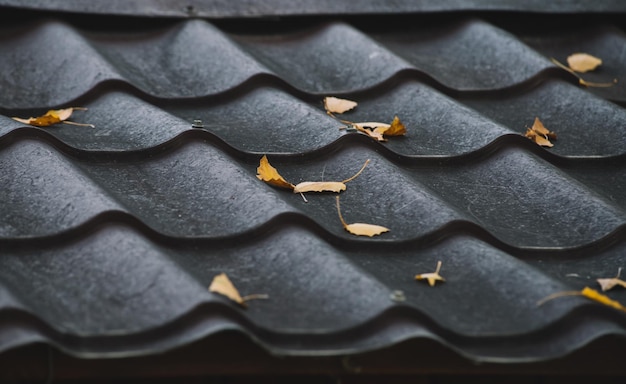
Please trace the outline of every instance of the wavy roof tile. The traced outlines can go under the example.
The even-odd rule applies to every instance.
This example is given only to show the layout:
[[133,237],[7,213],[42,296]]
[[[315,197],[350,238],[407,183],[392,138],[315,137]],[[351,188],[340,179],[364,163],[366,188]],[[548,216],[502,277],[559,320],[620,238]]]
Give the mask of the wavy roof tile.
[[[368,27],[357,21],[317,21],[298,27],[277,20],[270,31],[257,26],[244,33],[211,20],[166,20],[125,29],[90,27],[62,14],[33,15],[26,23],[6,23],[0,29],[0,186],[0,352],[41,341],[77,356],[103,357],[152,354],[179,347],[228,329],[242,333],[277,355],[333,355],[366,351],[417,338],[432,339],[474,361],[538,361],[565,355],[607,335],[626,336],[626,315],[578,296],[537,305],[538,301],[554,292],[578,290],[622,268],[626,234],[626,117],[622,79],[626,80],[621,48],[626,42],[619,26],[588,24],[589,35],[551,31],[526,33],[486,19],[456,15],[440,25]],[[332,194],[296,194],[267,185],[256,178],[256,168],[263,153],[288,181],[343,180],[354,174],[368,158],[370,163],[341,195],[342,214],[348,222],[368,222],[390,227],[390,232],[374,238],[355,237],[343,230]],[[381,143],[345,128],[322,109],[324,95],[344,96],[360,101],[356,110],[344,115],[352,121],[390,121],[397,114],[409,129],[407,135]],[[587,89],[549,60],[591,48],[605,63],[589,80],[619,79],[614,87]],[[94,124],[95,129],[62,124],[40,129],[12,120],[68,105],[89,107],[72,115],[72,121]],[[267,293],[270,299],[251,303],[246,310],[207,289],[214,275],[226,271],[242,293]],[[543,149],[521,135],[537,116],[559,136],[553,148]],[[446,282],[433,288],[414,280],[414,274],[432,271],[440,259]],[[608,292],[609,297],[626,304],[626,291]],[[78,11],[59,2],[50,2],[47,9]],[[171,3],[161,2],[156,14],[169,15]],[[474,1],[466,7],[487,10],[489,2]],[[566,12],[578,12],[580,4],[573,2]],[[124,12],[147,13],[127,5]]]

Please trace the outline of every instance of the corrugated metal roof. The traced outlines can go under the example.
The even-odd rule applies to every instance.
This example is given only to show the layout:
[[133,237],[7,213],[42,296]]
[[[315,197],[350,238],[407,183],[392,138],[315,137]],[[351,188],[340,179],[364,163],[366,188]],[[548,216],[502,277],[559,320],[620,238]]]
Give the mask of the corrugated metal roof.
[[[592,33],[577,35],[551,31],[522,34],[485,19],[454,16],[442,24],[367,26],[348,21],[322,22],[297,28],[276,22],[271,32],[259,28],[242,32],[205,20],[171,21],[128,29],[92,28],[60,17],[5,24],[0,30],[0,169],[0,351],[43,341],[74,355],[95,357],[149,354],[177,347],[227,329],[243,332],[276,355],[326,355],[367,351],[412,338],[431,338],[476,361],[530,361],[560,357],[606,335],[625,335],[626,316],[583,298],[565,298],[537,306],[538,301],[550,294],[596,284],[594,278],[614,276],[624,261],[626,210],[626,116],[623,86],[586,89],[548,59],[584,49],[604,59],[601,69],[585,77],[592,81],[626,80],[621,52],[626,42],[619,27],[585,25]],[[332,194],[309,194],[307,204],[300,195],[266,185],[254,176],[262,153],[290,181],[347,179],[369,158],[368,168],[340,195],[345,220],[385,225],[391,232],[370,239],[352,236],[341,227]],[[409,129],[407,135],[381,144],[359,133],[339,129],[340,124],[323,111],[322,97],[334,94],[359,100],[359,107],[347,116],[353,121],[390,120],[398,114]],[[37,129],[12,120],[66,105],[89,107],[75,112],[72,121],[95,124],[96,128],[61,125]],[[242,293],[267,293],[270,299],[251,302],[246,310],[206,289],[214,275],[226,271]],[[521,135],[537,115],[559,136],[554,148],[544,150]],[[433,271],[439,259],[446,282],[435,287],[414,280],[415,274]],[[607,293],[614,299],[626,302],[625,290]],[[204,128],[191,127],[200,118]]]

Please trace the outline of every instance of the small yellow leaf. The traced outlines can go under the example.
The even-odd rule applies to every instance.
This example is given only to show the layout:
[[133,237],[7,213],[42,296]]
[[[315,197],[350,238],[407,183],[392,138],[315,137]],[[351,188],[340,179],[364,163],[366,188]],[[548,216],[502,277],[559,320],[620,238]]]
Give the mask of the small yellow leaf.
[[294,185],[286,181],[278,172],[275,168],[271,166],[268,160],[266,154],[261,158],[259,166],[257,169],[257,178],[271,185],[284,188],[290,189],[294,190]]
[[619,278],[621,273],[621,267],[620,269],[619,267],[617,276],[613,278],[603,278],[597,279],[598,284],[601,286],[602,291],[607,291],[615,287],[616,286],[620,286],[624,288],[626,288],[626,281],[622,280]]
[[622,311],[626,311],[626,307],[625,307],[620,303],[616,301],[611,299],[607,296],[600,293],[599,292],[588,287],[585,287],[581,292],[582,295],[590,299],[600,303]]
[[395,116],[391,124],[387,124],[387,128],[379,127],[375,128],[374,131],[379,133],[385,136],[400,136],[406,134],[406,128],[397,116]]
[[338,195],[336,201],[337,210],[339,218],[345,230],[352,234],[359,236],[367,236],[372,237],[389,231],[389,229],[385,227],[377,225],[372,224],[360,223],[347,224],[344,219],[341,213],[340,206],[340,200]]
[[602,64],[602,60],[598,58],[588,54],[584,53],[576,53],[571,55],[567,57],[567,62],[570,68],[574,71],[581,73],[592,71]]
[[50,110],[43,115],[38,117],[31,117],[27,119],[18,118],[17,116],[12,118],[17,121],[22,123],[40,127],[47,127],[59,123],[63,122],[67,124],[82,126],[86,126],[95,127],[90,124],[84,124],[66,121],[72,114],[74,110],[86,110],[86,108],[71,107],[63,109],[55,110]]
[[209,291],[223,295],[234,301],[239,304],[245,307],[245,302],[226,274],[222,273],[215,276],[210,286],[209,287]]
[[342,191],[346,190],[346,185],[342,182],[303,182],[296,185],[293,189],[294,193],[317,192],[334,192],[338,193]]
[[418,274],[415,277],[416,280],[427,280],[429,285],[431,286],[435,286],[436,282],[439,281],[445,282],[445,279],[439,274],[440,268],[441,270],[442,262],[438,261],[436,269],[436,271],[431,273]]
[[324,106],[327,112],[341,114],[348,111],[354,109],[358,104],[355,102],[350,100],[333,97],[324,97]]
[[355,235],[362,236],[367,236],[372,237],[389,231],[389,229],[385,227],[377,225],[372,224],[360,223],[355,223],[351,224],[348,224],[344,227],[346,231]]
[[528,128],[524,136],[530,139],[540,146],[553,147],[553,145],[549,139],[556,140],[557,136],[555,132],[549,131],[536,116],[533,126],[530,128]]

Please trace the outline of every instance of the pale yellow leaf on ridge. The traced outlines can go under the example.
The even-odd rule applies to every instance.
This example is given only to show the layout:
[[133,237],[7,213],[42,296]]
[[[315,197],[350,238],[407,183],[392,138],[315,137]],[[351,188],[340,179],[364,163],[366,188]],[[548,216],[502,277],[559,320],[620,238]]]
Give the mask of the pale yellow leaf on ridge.
[[317,192],[334,192],[338,193],[342,191],[346,190],[346,185],[342,182],[302,182],[294,186],[294,193]]

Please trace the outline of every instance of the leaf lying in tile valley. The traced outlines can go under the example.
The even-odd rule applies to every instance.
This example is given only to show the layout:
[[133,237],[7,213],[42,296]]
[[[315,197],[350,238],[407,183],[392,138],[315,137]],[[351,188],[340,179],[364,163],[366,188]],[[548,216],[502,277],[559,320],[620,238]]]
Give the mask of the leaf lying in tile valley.
[[[601,83],[595,82],[591,82],[584,79],[577,72],[586,72],[596,68],[597,66],[601,64],[601,60],[596,58],[593,59],[599,60],[599,63],[594,63],[594,60],[586,57],[581,60],[574,58],[572,61],[573,65],[579,69],[579,70],[574,69],[561,63],[557,60],[553,58],[550,59],[552,62],[562,69],[563,69],[575,76],[579,80],[579,84],[583,86],[590,87],[611,87],[617,83],[617,79],[613,79],[613,82],[607,82]],[[568,57],[568,64],[571,57],[576,55],[571,55],[573,56]],[[586,55],[592,58],[594,56]]]
[[339,196],[337,196],[336,201],[337,209],[339,218],[345,230],[352,234],[359,236],[365,236],[372,237],[389,231],[389,229],[385,227],[373,224],[359,223],[347,224],[344,219],[341,213]]
[[622,311],[626,312],[626,308],[620,303],[612,299],[607,296],[602,294],[595,290],[588,287],[584,287],[581,291],[570,291],[558,292],[554,294],[550,295],[543,299],[538,302],[538,307],[546,303],[546,302],[557,298],[569,296],[582,296],[602,304],[613,308]]
[[227,297],[233,301],[245,307],[245,303],[238,291],[225,273],[222,273],[216,276],[215,276],[211,284],[208,289],[211,292],[217,293]]
[[536,116],[533,126],[527,130],[524,136],[530,139],[540,146],[553,147],[553,145],[549,139],[556,140],[557,136],[555,132],[549,131]]
[[269,162],[266,155],[261,158],[259,166],[257,169],[257,178],[271,185],[289,189],[292,189],[294,193],[315,192],[333,192],[337,193],[346,190],[346,183],[353,180],[361,174],[369,162],[368,158],[361,168],[356,174],[349,178],[340,182],[334,181],[328,181],[314,182],[310,181],[302,182],[296,185],[287,182]]
[[439,281],[445,282],[445,280],[439,273],[442,265],[442,261],[438,261],[435,272],[429,273],[419,274],[415,276],[416,281],[417,280],[427,280],[429,285],[431,286],[435,286],[436,282]]
[[594,56],[584,53],[576,53],[567,57],[567,62],[570,68],[574,71],[581,73],[592,71],[602,64],[602,60]]
[[294,193],[315,192],[334,192],[338,193],[347,189],[345,183],[353,180],[360,175],[371,160],[367,159],[361,168],[356,174],[349,178],[340,182],[302,182],[298,184],[294,187]]
[[238,291],[225,273],[220,274],[215,276],[211,284],[208,289],[211,292],[217,293],[227,297],[233,301],[246,308],[246,302],[250,300],[257,299],[267,299],[269,295],[263,294],[257,294],[249,295],[242,297]]
[[73,125],[81,126],[94,127],[94,125],[90,124],[77,123],[69,121],[67,121],[75,110],[87,110],[87,108],[73,107],[63,109],[55,110],[51,110],[47,111],[44,115],[37,117],[31,117],[27,119],[13,117],[13,119],[19,122],[39,127],[47,127],[55,124],[62,123]]
[[350,100],[333,97],[324,97],[324,106],[327,112],[331,114],[335,113],[340,114],[344,113],[355,108],[358,104],[355,102]]

